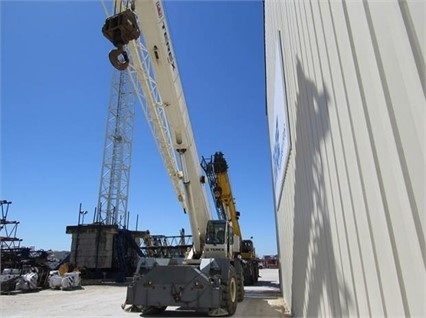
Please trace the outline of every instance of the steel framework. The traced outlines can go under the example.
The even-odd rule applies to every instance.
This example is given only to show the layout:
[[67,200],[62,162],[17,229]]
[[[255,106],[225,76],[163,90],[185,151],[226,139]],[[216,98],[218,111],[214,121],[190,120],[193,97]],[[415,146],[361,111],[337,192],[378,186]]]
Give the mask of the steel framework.
[[22,240],[16,236],[18,226],[20,222],[18,221],[11,221],[7,219],[9,210],[9,206],[13,202],[5,200],[0,200],[1,217],[0,222],[0,250],[15,249],[20,249],[20,244]]
[[[116,224],[128,228],[128,199],[134,122],[136,97],[141,106],[174,187],[179,200],[185,208],[180,181],[181,175],[177,158],[174,151],[171,139],[170,131],[164,111],[164,107],[158,91],[148,52],[145,45],[143,35],[135,42],[136,45],[130,48],[129,57],[131,62],[126,71],[114,71],[112,83],[106,133],[99,194],[95,221],[105,224]],[[123,10],[129,5],[130,1],[114,1],[114,12]],[[140,68],[134,67],[133,65],[143,66]]]
[[107,225],[117,224],[120,228],[128,228],[128,200],[132,150],[135,110],[135,96],[130,77],[131,73],[124,71],[113,71],[113,75],[107,121],[105,139],[103,159],[97,208],[96,221]]
[[181,203],[184,210],[186,210],[184,198],[184,193],[181,182],[182,174],[182,170],[179,165],[177,157],[173,145],[170,128],[166,117],[165,110],[166,105],[162,102],[155,78],[153,68],[145,42],[144,36],[141,36],[137,41],[133,41],[129,46],[130,56],[131,63],[127,70],[131,74],[132,82],[135,92],[150,128],[158,149],[174,188],[178,199]]

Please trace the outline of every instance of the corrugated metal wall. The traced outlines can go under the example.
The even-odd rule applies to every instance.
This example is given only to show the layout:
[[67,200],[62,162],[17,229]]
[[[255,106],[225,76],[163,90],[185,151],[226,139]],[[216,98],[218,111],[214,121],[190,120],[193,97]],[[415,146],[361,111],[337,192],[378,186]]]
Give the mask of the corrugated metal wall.
[[273,122],[271,109],[281,106],[274,104],[277,43],[281,38],[291,144],[282,193],[276,201],[283,294],[295,316],[383,316],[425,316],[426,261],[425,238],[425,98],[426,8],[425,1],[337,1],[279,1],[265,0],[265,37],[268,119],[271,127]]

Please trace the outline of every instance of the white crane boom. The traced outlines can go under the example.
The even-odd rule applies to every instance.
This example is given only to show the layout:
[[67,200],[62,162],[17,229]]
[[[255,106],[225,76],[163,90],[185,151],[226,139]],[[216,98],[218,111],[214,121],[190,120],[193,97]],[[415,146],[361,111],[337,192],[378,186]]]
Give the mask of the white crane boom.
[[169,31],[161,1],[155,0],[149,0],[135,1],[135,11],[141,31],[140,38],[129,42],[127,47],[130,54],[130,60],[128,72],[133,73],[135,91],[140,100],[161,154],[170,178],[184,210],[188,214],[194,243],[194,254],[200,255],[202,251],[202,241],[204,241],[207,222],[212,219],[210,208],[205,189],[201,180],[203,173],[201,168],[183,91]]

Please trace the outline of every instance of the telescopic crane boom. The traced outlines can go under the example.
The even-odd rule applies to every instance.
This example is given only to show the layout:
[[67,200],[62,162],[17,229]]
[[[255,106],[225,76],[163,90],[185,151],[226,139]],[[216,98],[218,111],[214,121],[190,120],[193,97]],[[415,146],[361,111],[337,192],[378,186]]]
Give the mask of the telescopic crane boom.
[[[182,88],[177,64],[163,7],[160,1],[151,1],[143,0],[134,3],[134,11],[128,8],[121,12],[107,19],[102,32],[118,48],[111,51],[109,56],[112,64],[119,70],[129,68],[129,71],[134,73],[134,86],[142,103],[146,108],[144,109],[159,149],[164,161],[169,175],[183,209],[189,216],[191,229],[194,243],[193,254],[198,257],[202,252],[202,241],[204,240],[207,221],[212,218],[206,192],[201,182],[202,172]],[[119,60],[120,54],[124,56],[124,61]],[[130,52],[131,63],[127,61]],[[128,52],[123,48],[126,43]],[[142,38],[138,38],[141,33],[142,29]]]
[[258,264],[252,239],[243,239],[239,222],[240,212],[237,211],[232,191],[232,189],[228,172],[228,164],[222,152],[217,152],[209,159],[203,158],[201,165],[207,176],[213,198],[219,219],[231,221],[234,233],[234,257],[239,257],[243,260],[244,278],[244,285],[250,285],[258,281],[258,277],[259,273]]
[[234,236],[232,223],[225,219],[213,220],[204,185],[204,180],[179,75],[177,63],[163,5],[160,0],[142,0],[138,1],[115,1],[115,15],[106,19],[102,32],[116,48],[110,52],[109,57],[113,66],[119,70],[129,72],[136,93],[142,106],[168,173],[184,211],[188,214],[193,238],[193,247],[185,259],[140,259],[133,283],[128,287],[126,303],[142,309],[143,313],[157,313],[165,310],[167,306],[183,306],[200,310],[206,310],[210,315],[219,316],[234,314],[238,303],[244,297],[242,264],[239,258],[234,258]]

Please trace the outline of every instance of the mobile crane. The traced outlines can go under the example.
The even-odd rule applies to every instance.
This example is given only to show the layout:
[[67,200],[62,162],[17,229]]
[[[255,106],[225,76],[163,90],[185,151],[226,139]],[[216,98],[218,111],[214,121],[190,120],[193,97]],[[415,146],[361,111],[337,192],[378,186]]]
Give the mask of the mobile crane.
[[241,231],[239,223],[240,212],[237,212],[232,191],[228,170],[228,164],[222,152],[217,152],[209,159],[203,158],[201,165],[207,176],[219,219],[224,220],[230,220],[236,237],[234,245],[236,248],[234,249],[235,257],[241,257],[243,265],[244,281],[244,285],[251,285],[258,281],[259,271],[258,264],[252,239],[244,240]]
[[140,308],[143,314],[161,313],[168,306],[181,306],[199,311],[205,311],[212,316],[234,315],[238,303],[244,299],[243,270],[241,258],[235,257],[234,249],[238,247],[238,237],[234,232],[232,223],[226,219],[213,220],[204,184],[205,180],[199,159],[179,75],[177,63],[174,52],[162,2],[158,0],[124,1],[115,0],[115,14],[106,19],[102,29],[103,34],[116,48],[110,52],[109,57],[113,66],[119,70],[129,72],[136,93],[152,131],[169,176],[175,189],[178,200],[189,217],[193,240],[193,245],[188,251],[185,258],[180,259],[140,258],[132,283],[128,286],[125,304]]

